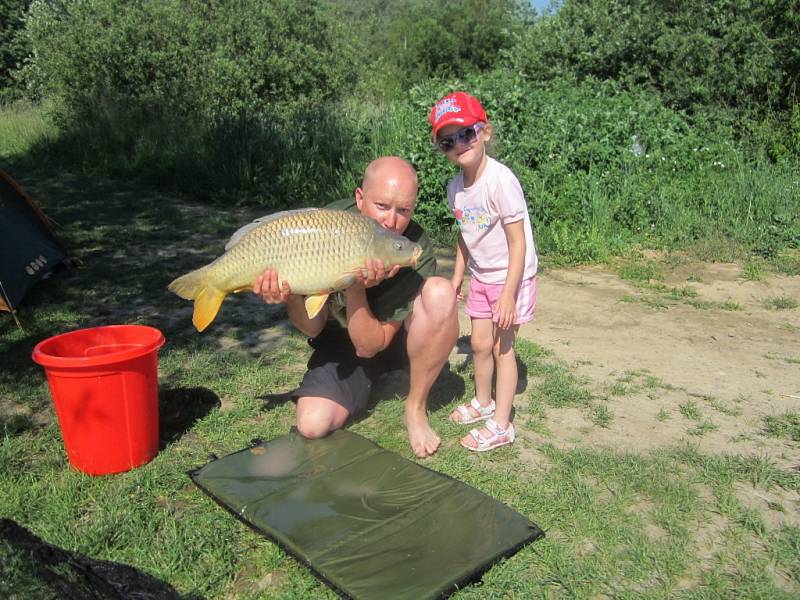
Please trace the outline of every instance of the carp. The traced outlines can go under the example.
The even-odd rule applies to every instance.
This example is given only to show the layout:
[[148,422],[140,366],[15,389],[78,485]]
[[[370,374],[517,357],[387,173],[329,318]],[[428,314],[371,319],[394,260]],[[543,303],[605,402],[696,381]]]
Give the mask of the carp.
[[287,282],[292,293],[305,296],[305,307],[309,318],[314,318],[320,311],[331,293],[345,289],[355,282],[357,270],[364,268],[367,259],[383,261],[387,271],[394,266],[415,266],[422,253],[422,247],[401,235],[384,228],[372,219],[357,212],[315,208],[308,208],[280,212],[257,219],[236,231],[225,247],[226,252],[207,265],[175,279],[167,288],[182,298],[194,301],[193,324],[201,333],[215,318],[226,295],[251,289],[258,275],[269,269],[277,271],[279,287]]

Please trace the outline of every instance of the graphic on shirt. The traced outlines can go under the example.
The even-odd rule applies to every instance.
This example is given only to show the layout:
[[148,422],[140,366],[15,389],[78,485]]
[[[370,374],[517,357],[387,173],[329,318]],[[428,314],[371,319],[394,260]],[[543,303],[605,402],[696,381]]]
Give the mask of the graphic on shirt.
[[491,223],[491,219],[486,209],[479,207],[470,207],[463,210],[459,209],[454,210],[456,220],[461,231],[477,230],[479,231],[488,228]]

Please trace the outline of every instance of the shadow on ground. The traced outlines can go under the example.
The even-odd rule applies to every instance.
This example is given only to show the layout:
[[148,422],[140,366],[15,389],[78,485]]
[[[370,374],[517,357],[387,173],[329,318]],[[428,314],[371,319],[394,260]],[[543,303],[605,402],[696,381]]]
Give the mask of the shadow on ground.
[[159,394],[160,442],[160,450],[178,440],[193,427],[196,422],[203,418],[216,408],[221,407],[221,401],[216,394],[205,388],[182,388],[166,389],[162,387]]

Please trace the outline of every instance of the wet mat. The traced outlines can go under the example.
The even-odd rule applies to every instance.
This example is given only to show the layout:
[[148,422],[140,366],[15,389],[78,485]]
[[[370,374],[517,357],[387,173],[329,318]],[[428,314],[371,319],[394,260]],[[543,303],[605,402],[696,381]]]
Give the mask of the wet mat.
[[309,441],[295,432],[224,457],[190,473],[193,482],[233,514],[280,545],[343,596],[363,600],[392,598],[413,600],[444,597],[477,578],[497,560],[512,555],[528,543],[544,535],[538,526],[522,515],[472,487],[406,459],[348,431],[337,431],[323,439]]

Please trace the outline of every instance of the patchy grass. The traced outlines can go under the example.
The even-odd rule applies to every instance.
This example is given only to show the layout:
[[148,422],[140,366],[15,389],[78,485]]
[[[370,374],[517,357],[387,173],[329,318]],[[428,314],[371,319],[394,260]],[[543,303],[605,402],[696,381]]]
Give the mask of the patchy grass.
[[791,310],[797,308],[800,304],[796,299],[783,296],[776,296],[765,299],[763,303],[766,308],[772,310]]
[[[183,594],[214,598],[337,598],[334,593],[278,547],[230,516],[192,484],[185,473],[216,456],[239,450],[255,438],[268,439],[285,434],[294,423],[294,409],[286,395],[300,380],[309,352],[304,337],[281,326],[282,312],[241,297],[230,298],[218,320],[200,336],[190,325],[190,305],[165,291],[168,280],[216,255],[229,235],[249,215],[201,209],[118,182],[18,173],[47,212],[64,227],[58,232],[82,266],[58,274],[32,291],[18,313],[25,331],[19,331],[10,319],[0,320],[0,347],[5,365],[0,374],[0,503],[4,514],[51,543],[99,559],[124,562],[167,582]],[[763,457],[700,452],[696,437],[710,428],[696,400],[687,400],[679,409],[698,431],[687,443],[646,453],[597,447],[580,439],[565,449],[549,425],[556,416],[572,411],[585,416],[588,432],[600,432],[615,425],[614,402],[603,390],[617,389],[623,395],[672,388],[645,371],[633,369],[606,382],[599,392],[546,348],[521,339],[517,347],[523,389],[515,409],[521,435],[516,444],[482,456],[466,452],[457,444],[465,429],[448,421],[450,411],[473,394],[469,363],[449,365],[439,378],[430,399],[431,423],[444,439],[441,450],[423,465],[468,483],[530,517],[547,532],[547,537],[490,568],[480,585],[470,585],[452,595],[456,599],[560,597],[716,598],[721,597],[792,598],[800,594],[800,531],[790,526],[772,527],[765,512],[744,504],[736,494],[743,488],[759,494],[800,491],[800,475]],[[161,328],[168,340],[159,355],[162,447],[155,460],[128,473],[92,478],[69,467],[41,369],[29,359],[35,342],[65,330],[110,323],[147,323]],[[387,384],[368,413],[348,426],[353,430],[411,459],[403,424],[403,395]],[[48,597],[31,587],[26,562],[0,545],[0,596]],[[788,413],[764,424],[773,431],[796,431]],[[675,408],[663,405],[656,419],[667,422]]]
[[788,439],[796,442],[800,442],[800,413],[794,412],[787,412],[782,414],[765,416],[763,421],[766,434],[775,437]]

